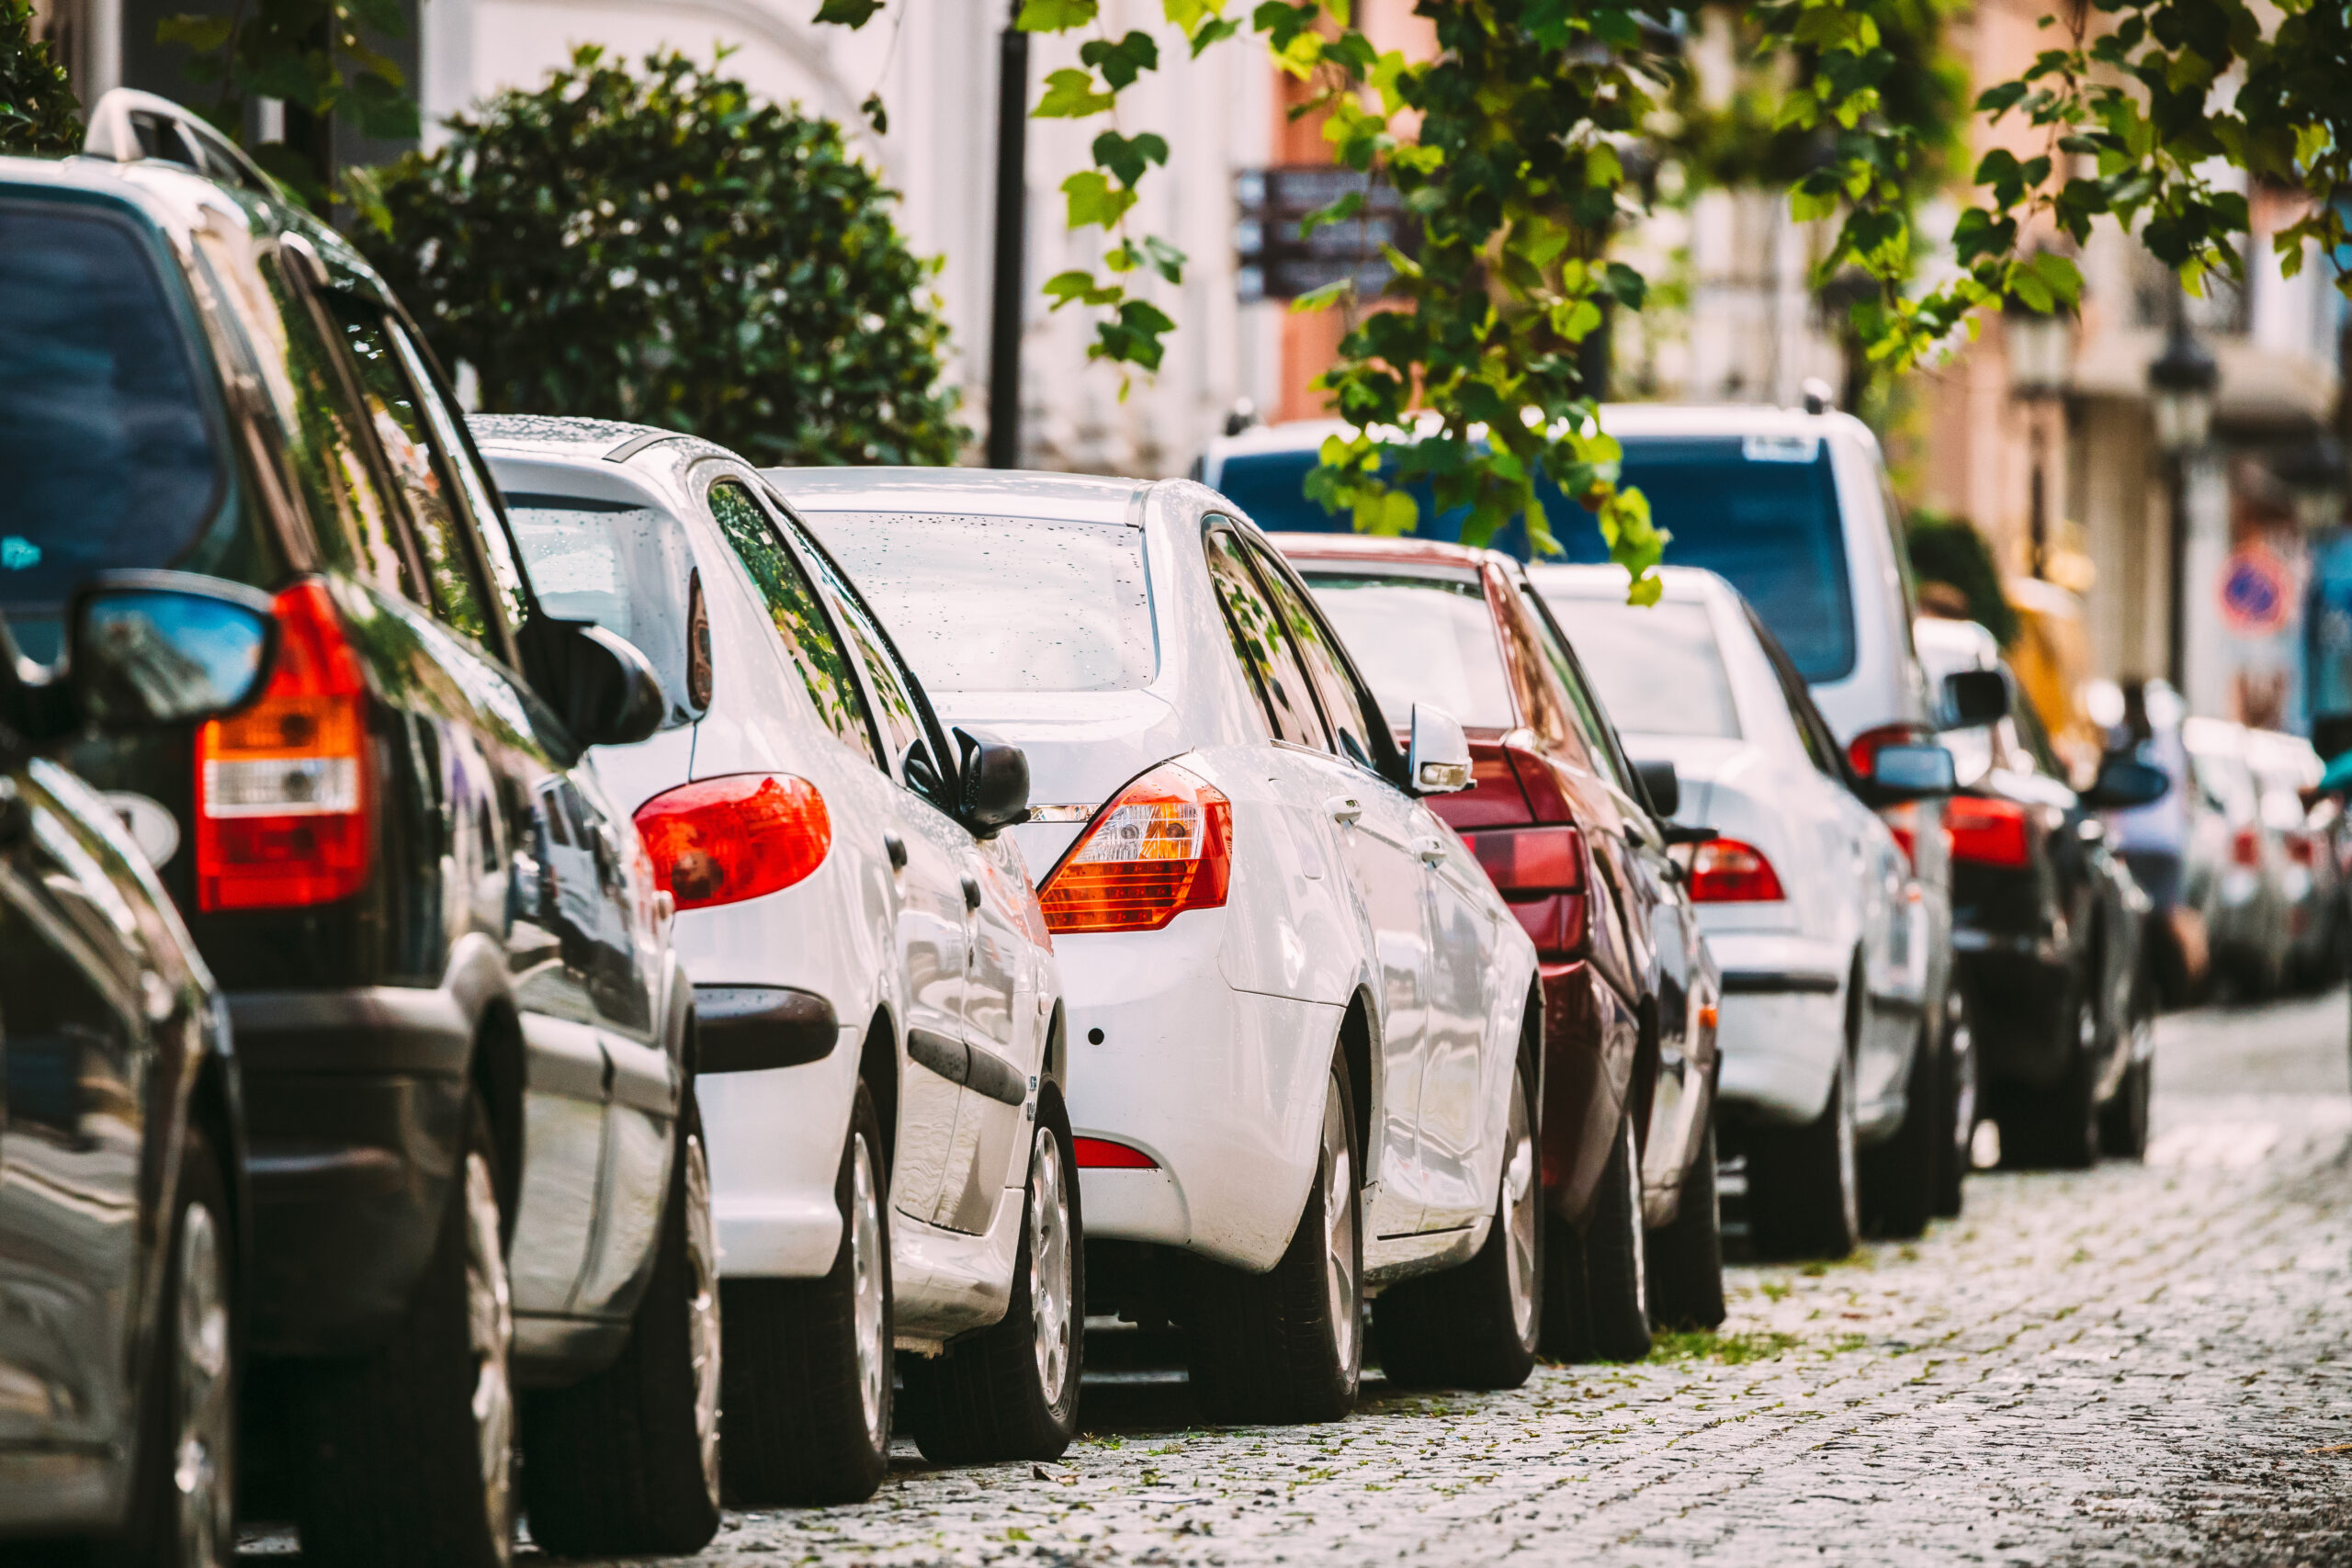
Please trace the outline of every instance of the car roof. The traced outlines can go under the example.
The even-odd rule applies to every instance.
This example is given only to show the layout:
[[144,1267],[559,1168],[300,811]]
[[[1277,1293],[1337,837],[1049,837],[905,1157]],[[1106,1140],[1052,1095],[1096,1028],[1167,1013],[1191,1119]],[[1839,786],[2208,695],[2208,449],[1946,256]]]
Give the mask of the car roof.
[[553,459],[601,458],[618,463],[650,446],[672,440],[707,446],[697,438],[646,425],[598,418],[531,414],[473,413],[468,417],[469,429],[485,451],[493,446],[506,453]]
[[[1589,598],[1623,597],[1628,581],[1625,569],[1616,565],[1538,563],[1527,567],[1529,580],[1540,592],[1556,590],[1576,597]],[[1720,594],[1736,595],[1736,590],[1720,575],[1709,570],[1688,567],[1662,566],[1653,569],[1663,583],[1662,597],[1679,602],[1702,602]]]
[[1292,559],[1317,558],[1402,565],[1442,566],[1475,570],[1493,559],[1510,559],[1494,552],[1444,541],[1347,534],[1327,534],[1302,532],[1268,532],[1265,538]]
[[[1819,435],[1834,430],[1870,438],[1867,427],[1849,414],[1833,411],[1815,415],[1799,409],[1759,404],[1608,403],[1600,406],[1600,422],[1604,432],[1618,436],[1728,437],[1752,435]],[[1329,435],[1352,436],[1355,428],[1337,419],[1314,419],[1259,426],[1212,442],[1208,450],[1220,461],[1239,456],[1317,449]],[[1435,423],[1433,418],[1423,417],[1423,427]]]
[[934,468],[775,468],[760,470],[796,509],[809,512],[846,511],[1045,518],[1079,522],[1141,524],[1139,501],[1158,481],[1036,471]]

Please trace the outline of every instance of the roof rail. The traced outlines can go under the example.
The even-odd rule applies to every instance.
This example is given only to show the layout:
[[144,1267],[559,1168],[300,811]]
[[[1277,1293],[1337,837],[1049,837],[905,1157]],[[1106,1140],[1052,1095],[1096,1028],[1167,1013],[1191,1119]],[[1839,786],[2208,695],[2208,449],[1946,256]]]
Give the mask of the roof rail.
[[126,164],[152,160],[180,164],[213,179],[270,198],[284,199],[285,192],[247,153],[192,110],[160,96],[119,86],[105,93],[90,111],[84,154]]

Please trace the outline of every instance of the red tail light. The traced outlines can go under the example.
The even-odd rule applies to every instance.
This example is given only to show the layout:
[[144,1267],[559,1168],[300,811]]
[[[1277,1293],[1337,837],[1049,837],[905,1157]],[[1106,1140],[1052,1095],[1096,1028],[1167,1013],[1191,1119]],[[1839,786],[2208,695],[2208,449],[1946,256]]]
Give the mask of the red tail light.
[[726,904],[772,894],[802,881],[822,864],[831,845],[830,818],[819,790],[806,780],[787,774],[745,773],[695,781],[659,795],[639,807],[633,818],[652,863],[657,887],[671,892],[679,909]]
[[1859,734],[1848,744],[1847,753],[1849,761],[1855,773],[1866,779],[1871,774],[1877,751],[1889,745],[1906,744],[1928,739],[1928,732],[1919,727],[1905,723],[1892,723],[1872,728]]
[[1883,808],[1881,813],[1910,866],[1917,870],[1917,839],[1918,809],[1916,804],[1905,802]]
[[262,695],[239,713],[201,726],[196,745],[195,862],[198,908],[209,912],[310,907],[347,897],[367,886],[373,854],[372,787],[365,673],[323,583],[306,580],[278,593],[272,608],[280,631],[275,665]]
[[1945,822],[1952,859],[1956,862],[2007,868],[2026,867],[2030,857],[2027,808],[2019,803],[1957,795],[1946,803]]
[[2237,866],[2250,868],[2257,866],[2260,861],[2258,832],[2253,828],[2242,828],[2236,830],[2233,840],[2233,862]]
[[1694,903],[1775,902],[1783,900],[1785,894],[1769,860],[1752,846],[1739,840],[1719,838],[1697,845],[1691,865],[1690,893]]
[[1546,962],[1566,962],[1582,954],[1589,933],[1589,905],[1585,870],[1585,847],[1578,829],[1564,826],[1483,830],[1465,835],[1470,846]]
[[1075,1164],[1080,1168],[1158,1169],[1158,1163],[1143,1151],[1109,1140],[1080,1136],[1072,1138]]
[[1231,829],[1229,802],[1219,791],[1180,767],[1169,764],[1153,769],[1130,784],[1096,818],[1039,890],[1046,924],[1056,933],[1159,930],[1185,910],[1223,907],[1230,878]]
[[2299,832],[2290,835],[2286,841],[2290,855],[2298,865],[2307,868],[2313,866],[2316,860],[2315,844],[2309,835]]

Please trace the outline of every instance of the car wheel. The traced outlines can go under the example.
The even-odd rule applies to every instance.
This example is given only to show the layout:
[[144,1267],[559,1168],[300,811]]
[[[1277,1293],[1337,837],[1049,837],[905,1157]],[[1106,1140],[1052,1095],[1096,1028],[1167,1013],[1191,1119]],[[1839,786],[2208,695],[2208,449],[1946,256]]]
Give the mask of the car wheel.
[[1939,1068],[1941,1042],[1923,1024],[1917,1036],[1905,1081],[1905,1112],[1894,1135],[1860,1155],[1860,1204],[1863,1224],[1871,1234],[1898,1239],[1915,1238],[1924,1232],[1931,1213],[1939,1146],[1948,1139],[1948,1122],[1939,1098],[1945,1076]]
[[221,1168],[200,1128],[190,1125],[186,1134],[168,1239],[157,1358],[143,1407],[145,1423],[134,1486],[131,1561],[176,1568],[225,1568],[236,1559],[235,1494],[238,1477],[237,1367],[231,1209]]
[[722,1372],[717,1247],[708,1167],[698,1118],[689,1099],[683,1117],[654,1266],[626,1348],[613,1366],[570,1387],[530,1394],[523,1405],[525,1502],[532,1538],[542,1549],[560,1556],[667,1554],[696,1551],[716,1535],[719,1520],[719,1395]]
[[1548,1218],[1546,1300],[1550,1308],[1544,1334],[1544,1349],[1565,1359],[1629,1361],[1646,1357],[1651,1345],[1647,1282],[1647,1235],[1643,1224],[1641,1174],[1631,1111],[1622,1117],[1596,1196],[1594,1212],[1582,1235],[1555,1215]]
[[831,1269],[820,1279],[731,1279],[721,1281],[727,1342],[721,1389],[728,1427],[721,1451],[723,1484],[731,1500],[748,1505],[853,1503],[873,1495],[888,1471],[894,1342],[886,1171],[874,1103],[862,1081],[856,1090],[835,1190],[843,1232]]
[[1457,1268],[1394,1284],[1377,1300],[1373,1323],[1384,1374],[1399,1385],[1504,1389],[1521,1387],[1534,1368],[1542,1326],[1544,1212],[1535,1134],[1536,1112],[1524,1061],[1514,1067],[1496,1207],[1487,1239],[1473,1258]]
[[2099,1142],[2101,1152],[2110,1156],[2138,1161],[2145,1157],[2149,1139],[2154,1057],[2140,1049],[2141,1035],[2152,1026],[2143,1019],[2134,1025],[2133,1039],[2126,1048],[2132,1051],[2132,1059],[2113,1099],[2099,1111]]
[[2081,985],[2060,1017],[2054,1047],[2064,1055],[2058,1080],[2049,1086],[2006,1085],[2001,1099],[2000,1129],[2005,1167],[2087,1169],[2096,1163],[2099,1148],[2099,1112],[2096,1102],[2098,1022],[2092,986]]
[[370,1356],[307,1366],[301,1390],[305,1470],[298,1519],[303,1556],[321,1562],[393,1568],[427,1562],[451,1568],[502,1568],[511,1561],[514,1539],[513,1454],[515,1410],[511,1370],[513,1313],[503,1247],[505,1211],[488,1114],[476,1093],[469,1097],[464,1144],[438,1241],[404,1318],[388,1343]]
[[1361,1160],[1351,1084],[1344,1064],[1334,1061],[1321,1124],[1317,1168],[1293,1239],[1271,1272],[1251,1274],[1195,1258],[1191,1260],[1188,1348],[1193,1387],[1205,1413],[1215,1422],[1283,1424],[1341,1420],[1352,1407],[1360,1382],[1363,1348]]
[[1676,1219],[1648,1235],[1646,1246],[1650,1318],[1659,1330],[1710,1330],[1720,1326],[1727,1314],[1724,1285],[1714,1131],[1710,1121],[1695,1162],[1683,1179]]
[[1962,1213],[1965,1179],[1972,1165],[1973,1134],[1980,1106],[1979,1076],[1980,1059],[1962,994],[1955,986],[1949,999],[1946,1043],[1938,1063],[1944,1087],[1940,1103],[1946,1118],[1946,1136],[1939,1145],[1932,1209],[1937,1216],[1953,1218]]
[[1008,1310],[999,1323],[958,1341],[937,1358],[907,1358],[903,1363],[903,1414],[923,1456],[936,1464],[1059,1459],[1077,1432],[1084,1313],[1081,1224],[1072,1142],[1060,1100],[1049,1085],[1040,1096]]
[[1752,1129],[1747,1139],[1748,1209],[1756,1249],[1761,1257],[1838,1258],[1850,1255],[1859,1236],[1858,1169],[1849,1061],[1842,1058],[1833,1077],[1827,1103],[1813,1122],[1795,1128],[1764,1126]]

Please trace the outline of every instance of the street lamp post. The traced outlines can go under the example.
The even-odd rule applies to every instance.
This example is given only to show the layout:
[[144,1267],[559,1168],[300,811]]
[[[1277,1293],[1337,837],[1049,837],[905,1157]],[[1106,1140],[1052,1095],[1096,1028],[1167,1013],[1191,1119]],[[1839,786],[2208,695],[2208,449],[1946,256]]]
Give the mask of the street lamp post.
[[2219,374],[2212,355],[2188,329],[2178,294],[2172,301],[2171,321],[2165,350],[2149,367],[2148,376],[2157,442],[2165,458],[2168,500],[2169,571],[2167,644],[2168,676],[2175,689],[2187,694],[2188,525],[2186,475],[2188,458],[2208,437]]
[[[2004,350],[2011,394],[2030,405],[2064,398],[2070,384],[2075,337],[2073,321],[2059,311],[2038,312],[2015,305],[2003,312]],[[2037,412],[2030,430],[2032,456],[2029,503],[2030,567],[2034,577],[2044,576],[2048,553],[2048,527],[2042,420]]]
[[987,458],[991,468],[1011,468],[1019,466],[1022,327],[1023,316],[1025,250],[1025,138],[1030,36],[1018,28],[1019,0],[1012,0],[1000,43],[1000,108],[998,132]]

